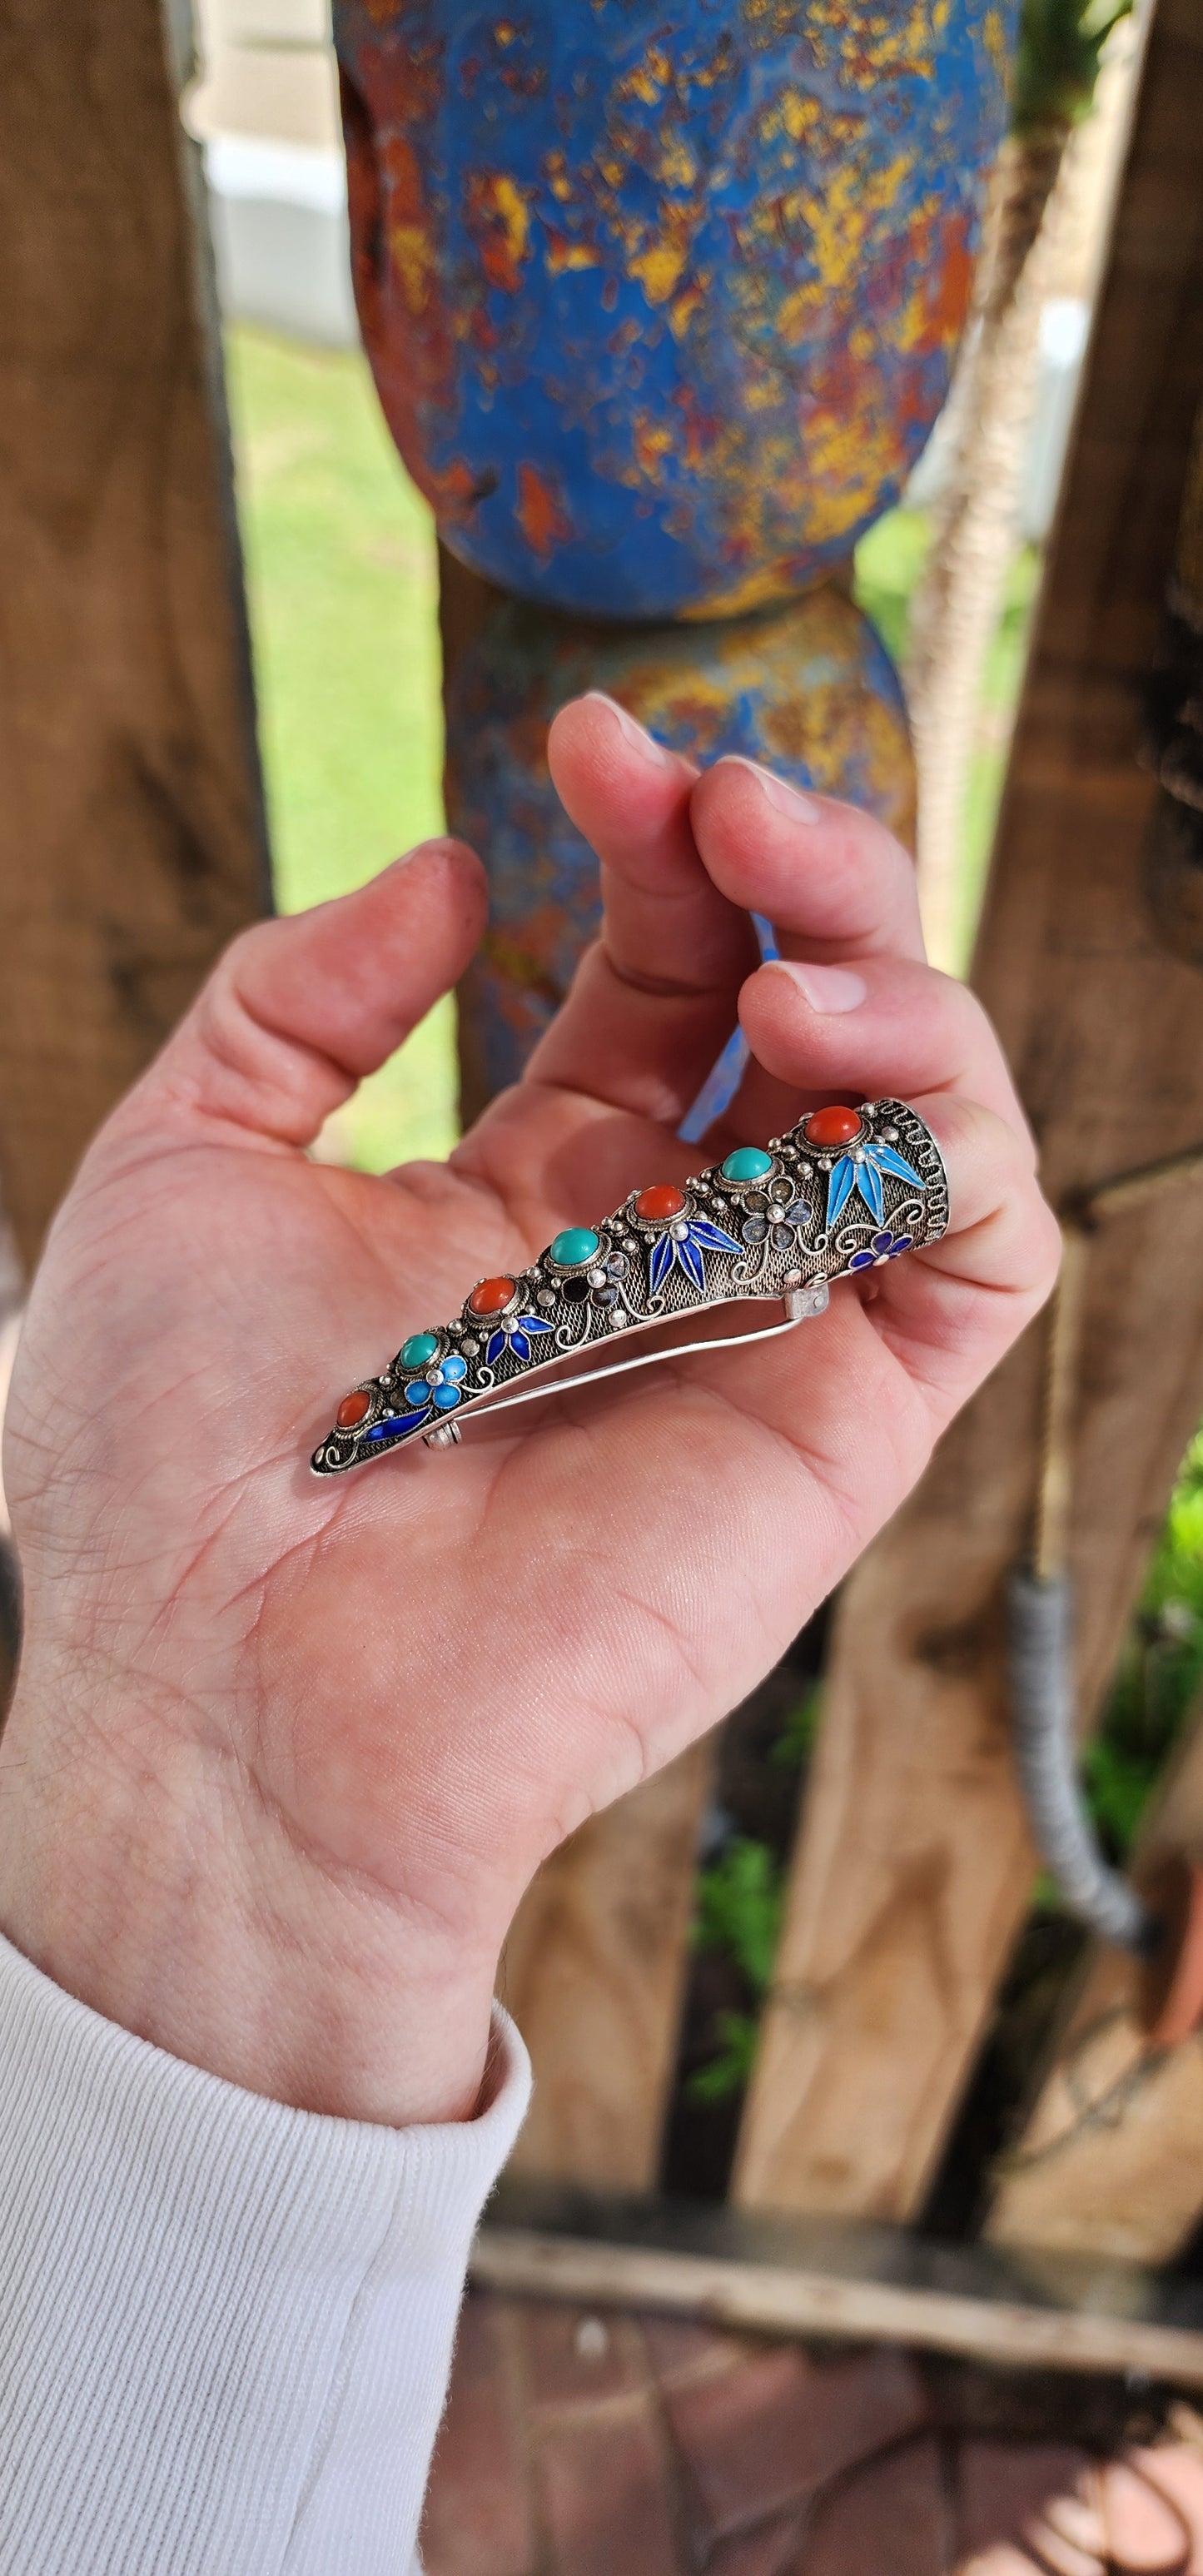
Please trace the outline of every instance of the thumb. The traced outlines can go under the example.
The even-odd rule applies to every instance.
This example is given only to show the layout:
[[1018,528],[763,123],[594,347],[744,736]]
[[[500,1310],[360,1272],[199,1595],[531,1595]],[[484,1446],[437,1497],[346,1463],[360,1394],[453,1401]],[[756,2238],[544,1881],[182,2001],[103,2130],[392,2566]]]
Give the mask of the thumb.
[[349,1097],[363,1077],[384,1063],[462,972],[480,939],[488,903],[483,872],[471,849],[442,837],[420,845],[361,889],[301,914],[258,924],[233,942],[165,1047],[110,1124],[127,1130],[180,1122],[239,1129],[248,1137],[295,1148],[311,1143],[329,1114]]

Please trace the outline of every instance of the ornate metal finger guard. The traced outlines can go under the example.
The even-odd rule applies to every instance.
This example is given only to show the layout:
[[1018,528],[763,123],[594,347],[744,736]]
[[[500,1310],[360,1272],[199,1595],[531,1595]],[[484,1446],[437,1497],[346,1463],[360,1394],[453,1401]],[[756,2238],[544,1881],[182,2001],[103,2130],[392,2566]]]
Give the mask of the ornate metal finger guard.
[[[683,1185],[656,1183],[632,1193],[619,1210],[596,1226],[569,1226],[522,1271],[479,1280],[451,1322],[409,1335],[393,1363],[346,1394],[311,1464],[321,1474],[339,1473],[418,1437],[434,1448],[452,1446],[470,1406],[485,1405],[489,1413],[673,1357],[766,1338],[826,1309],[830,1282],[859,1274],[944,1235],[948,1222],[948,1181],[936,1142],[914,1109],[888,1098],[854,1108],[821,1108],[765,1148],[743,1146]],[[617,1338],[747,1300],[778,1300],[786,1320],[777,1326],[618,1358],[610,1355]],[[607,1345],[604,1365],[550,1379],[550,1366]]]

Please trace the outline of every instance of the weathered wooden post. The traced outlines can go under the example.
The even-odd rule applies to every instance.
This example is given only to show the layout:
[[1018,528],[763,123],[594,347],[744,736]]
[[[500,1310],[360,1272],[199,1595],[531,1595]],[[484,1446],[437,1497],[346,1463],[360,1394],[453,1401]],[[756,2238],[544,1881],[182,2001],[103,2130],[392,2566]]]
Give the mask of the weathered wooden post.
[[155,1050],[226,940],[267,903],[266,862],[217,342],[206,300],[208,244],[194,221],[174,86],[188,66],[168,61],[169,26],[157,0],[124,0],[119,10],[71,0],[49,13],[17,0],[0,27],[0,384],[6,468],[0,489],[7,651],[0,731],[0,1190],[27,1265],[93,1128]]
[[[154,1052],[229,937],[269,903],[265,838],[217,334],[197,156],[180,131],[176,92],[191,70],[188,0],[64,1],[51,12],[17,0],[0,22],[0,412],[4,425],[0,507],[5,655],[0,744],[0,1205],[27,1271],[91,1132]],[[0,1561],[0,1712],[17,1618],[12,1560]],[[0,1405],[6,1380],[5,1327],[16,1290],[0,1243]]]

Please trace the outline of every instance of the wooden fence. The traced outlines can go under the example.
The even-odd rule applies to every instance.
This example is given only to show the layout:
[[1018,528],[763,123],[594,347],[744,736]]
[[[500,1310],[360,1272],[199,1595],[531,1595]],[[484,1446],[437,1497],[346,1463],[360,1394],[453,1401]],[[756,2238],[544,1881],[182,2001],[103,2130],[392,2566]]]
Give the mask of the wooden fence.
[[[917,2215],[954,2116],[1032,1893],[1034,1863],[1009,1756],[1001,1600],[1004,1576],[1029,1539],[1038,1465],[1043,1326],[1038,1324],[950,1432],[921,1488],[855,1570],[842,1595],[824,1693],[824,1720],[792,1864],[786,1922],[740,2140],[734,2190],[740,2206],[905,2222]],[[1203,40],[1190,7],[1161,0],[1148,45],[1070,463],[1013,751],[972,979],[997,1022],[1040,1143],[1046,1187],[1058,1203],[1143,1160],[1203,1142],[1203,994],[1197,960],[1173,953],[1150,918],[1143,865],[1159,792],[1140,751],[1147,687],[1158,656],[1194,424],[1203,395]],[[653,2185],[672,2070],[697,1822],[709,1781],[704,1751],[581,1832],[532,1889],[511,1942],[507,1994],[533,2046],[540,2092],[515,2162],[525,2174],[644,2189]],[[1097,1710],[1181,1458],[1203,1411],[1203,1189],[1188,1185],[1110,1220],[1090,1249],[1083,1366],[1074,1435],[1071,1556],[1078,1598],[1078,1678],[1084,1718]],[[1179,2239],[1203,2204],[1203,2080],[1189,2048],[1179,2091],[1197,2110],[1191,2138],[1180,2137]],[[1059,2242],[1058,2202],[1076,2191],[1071,2157],[1022,2198],[1024,2237]],[[1145,2232],[1132,2216],[1124,2250],[1161,2259],[1170,2250],[1161,2191],[1151,2191]],[[1018,2176],[1001,2195],[992,2227],[1010,2236]]]
[[[152,1051],[228,935],[264,904],[262,822],[213,335],[157,0],[93,0],[15,1],[0,31],[0,372],[9,470],[0,493],[6,574],[3,736],[9,789],[0,808],[0,1188],[28,1263],[91,1127]],[[922,1487],[852,1574],[835,1620],[822,1727],[792,1864],[785,1927],[742,2128],[732,2197],[739,2209],[907,2225],[919,2210],[964,2091],[1031,1893],[1034,1863],[1009,1760],[1000,1588],[1029,1531],[1038,1460],[1043,1327],[1036,1327],[951,1431]],[[1203,32],[1192,0],[1159,0],[1150,29],[1059,524],[1055,532],[973,973],[1013,1062],[1055,1201],[1203,1138],[1201,957],[1158,925],[1146,894],[1159,791],[1141,743],[1203,383]],[[536,2059],[537,2101],[514,2164],[526,2179],[647,2195],[655,2183],[674,2064],[709,1747],[703,1746],[576,1836],[543,1870],[512,1931],[505,1986]],[[1186,1185],[1112,1217],[1091,1242],[1073,1458],[1071,1529],[1082,1716],[1097,1709],[1181,1457],[1203,1409],[1203,1189]],[[988,2224],[994,2242],[1166,2260],[1203,2208],[1203,2055],[1193,2043],[1146,2066],[1124,1963],[1091,1959]],[[1203,1754],[1191,1743],[1148,1832],[1188,1845],[1203,1834]],[[447,585],[448,638],[472,611]],[[1086,2105],[1120,2101],[1120,2116],[1082,2119]]]

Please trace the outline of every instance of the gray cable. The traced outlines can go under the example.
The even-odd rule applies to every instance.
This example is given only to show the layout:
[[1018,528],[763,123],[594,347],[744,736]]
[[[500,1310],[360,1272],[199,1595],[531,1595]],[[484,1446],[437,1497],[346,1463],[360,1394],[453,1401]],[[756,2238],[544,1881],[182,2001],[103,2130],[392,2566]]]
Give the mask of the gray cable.
[[1112,1944],[1145,1956],[1156,1946],[1160,1926],[1128,1882],[1103,1859],[1084,1801],[1077,1772],[1072,1671],[1072,1594],[1066,1576],[1041,1579],[1022,1566],[1012,1572],[1008,1592],[1008,1660],[1015,1766],[1035,1843],[1072,1914]]

